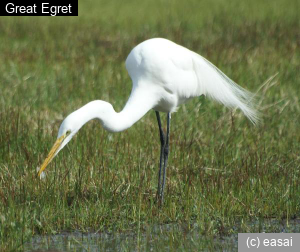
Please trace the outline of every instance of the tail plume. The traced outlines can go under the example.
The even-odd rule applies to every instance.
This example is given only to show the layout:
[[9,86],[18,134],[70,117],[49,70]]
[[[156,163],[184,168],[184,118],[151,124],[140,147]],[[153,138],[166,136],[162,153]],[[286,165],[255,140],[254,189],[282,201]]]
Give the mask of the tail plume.
[[228,107],[233,108],[238,108],[242,110],[245,115],[253,124],[257,124],[259,121],[259,114],[256,107],[253,103],[254,103],[254,94],[244,89],[238,85],[232,80],[228,77],[219,69],[214,65],[203,57],[195,53],[193,58],[194,62],[194,66],[197,77],[199,84],[199,88],[201,93],[219,102]]

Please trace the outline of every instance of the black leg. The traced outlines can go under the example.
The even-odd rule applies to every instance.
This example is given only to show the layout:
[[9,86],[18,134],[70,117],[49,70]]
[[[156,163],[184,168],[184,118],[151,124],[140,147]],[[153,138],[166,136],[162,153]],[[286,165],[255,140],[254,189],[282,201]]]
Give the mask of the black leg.
[[156,115],[158,123],[160,136],[161,147],[160,158],[160,164],[158,178],[158,183],[157,198],[160,199],[161,193],[161,174],[164,154],[165,138],[162,128],[161,123],[160,116],[158,111],[156,111]]
[[[167,115],[167,133],[165,138],[165,136],[162,128],[161,123],[159,112],[156,111],[156,115],[158,123],[160,135],[161,148],[160,157],[160,165],[158,177],[158,184],[157,197],[161,205],[163,202],[164,189],[165,185],[166,177],[166,170],[168,158],[169,150],[169,139],[170,125],[170,121],[171,117],[169,112]],[[163,178],[161,175],[163,169]]]
[[166,177],[166,169],[168,160],[169,150],[169,139],[170,125],[170,121],[171,117],[169,112],[167,115],[167,131],[165,144],[163,154],[164,154],[164,158],[163,175],[163,181],[161,189],[161,203],[163,203],[164,190]]

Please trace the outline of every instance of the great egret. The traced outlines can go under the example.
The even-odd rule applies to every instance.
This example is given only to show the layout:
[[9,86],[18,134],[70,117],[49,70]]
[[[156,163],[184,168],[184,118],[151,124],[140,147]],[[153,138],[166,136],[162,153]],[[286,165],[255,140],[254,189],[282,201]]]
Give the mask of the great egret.
[[[93,119],[98,119],[104,128],[111,132],[120,132],[129,128],[146,114],[151,109],[155,110],[159,128],[161,146],[160,159],[160,164],[158,178],[158,194],[161,204],[163,201],[167,162],[169,151],[169,138],[171,113],[175,112],[178,106],[190,99],[198,96],[205,95],[231,108],[240,108],[247,117],[255,124],[258,120],[257,113],[251,101],[252,94],[239,86],[230,79],[216,67],[203,57],[192,51],[166,39],[158,38],[154,38],[145,41],[136,46],[130,53],[126,60],[126,67],[133,83],[131,94],[125,106],[121,112],[116,112],[110,103],[100,100],[93,101],[83,106],[66,117],[60,126],[57,139],[54,145],[40,168],[38,175],[39,176],[50,162],[58,153],[72,138],[84,124]],[[167,131],[165,135],[162,129],[159,111],[167,113]]]

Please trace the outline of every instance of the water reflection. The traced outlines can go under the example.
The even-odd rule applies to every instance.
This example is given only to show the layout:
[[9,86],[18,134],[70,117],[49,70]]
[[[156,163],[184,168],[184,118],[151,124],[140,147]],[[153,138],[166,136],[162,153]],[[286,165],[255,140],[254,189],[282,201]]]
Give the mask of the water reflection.
[[[64,232],[56,235],[38,236],[33,237],[32,240],[24,245],[24,251],[84,251],[162,251],[166,250],[179,251],[217,250],[228,251],[237,251],[237,234],[245,223],[240,223],[232,228],[232,234],[228,235],[203,236],[198,224],[196,223],[191,225],[183,224],[169,224],[144,227],[144,229],[139,231],[131,231],[120,233],[104,232],[100,233]],[[259,220],[247,224],[249,232],[300,232],[300,220],[285,221],[271,220]]]

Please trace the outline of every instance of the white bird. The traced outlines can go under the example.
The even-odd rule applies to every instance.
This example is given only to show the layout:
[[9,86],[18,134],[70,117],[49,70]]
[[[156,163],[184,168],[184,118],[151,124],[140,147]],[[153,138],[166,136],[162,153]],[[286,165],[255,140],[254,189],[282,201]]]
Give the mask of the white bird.
[[[130,53],[126,60],[126,67],[133,83],[131,94],[125,106],[121,112],[116,112],[110,103],[100,100],[93,101],[83,106],[66,117],[60,126],[57,139],[55,143],[41,167],[37,175],[40,176],[45,168],[58,153],[72,138],[84,124],[93,119],[98,119],[104,128],[110,132],[120,132],[126,130],[139,120],[151,109],[155,110],[158,123],[161,143],[160,161],[160,165],[158,177],[158,197],[161,203],[163,202],[164,189],[169,148],[169,137],[171,113],[175,112],[179,106],[194,97],[205,95],[231,108],[240,108],[253,124],[259,120],[257,112],[252,103],[253,94],[240,87],[210,62],[198,54],[192,51],[166,39],[158,38],[154,38],[145,41],[136,46]],[[163,112],[167,113],[167,131],[165,135],[162,129],[159,112]]]

